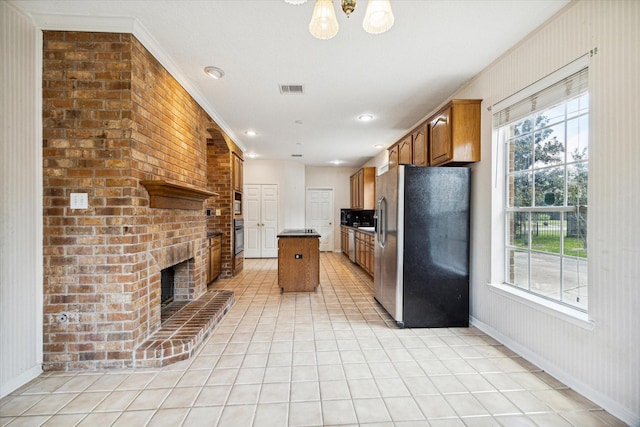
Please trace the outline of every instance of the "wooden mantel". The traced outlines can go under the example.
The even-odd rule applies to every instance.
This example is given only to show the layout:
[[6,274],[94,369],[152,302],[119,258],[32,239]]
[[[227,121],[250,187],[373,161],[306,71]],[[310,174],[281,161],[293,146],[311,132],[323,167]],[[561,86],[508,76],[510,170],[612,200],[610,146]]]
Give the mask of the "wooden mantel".
[[169,182],[162,180],[146,180],[140,182],[146,189],[150,197],[150,208],[179,209],[197,210],[203,208],[203,202],[210,197],[218,196],[219,194],[205,190],[193,188],[182,184]]

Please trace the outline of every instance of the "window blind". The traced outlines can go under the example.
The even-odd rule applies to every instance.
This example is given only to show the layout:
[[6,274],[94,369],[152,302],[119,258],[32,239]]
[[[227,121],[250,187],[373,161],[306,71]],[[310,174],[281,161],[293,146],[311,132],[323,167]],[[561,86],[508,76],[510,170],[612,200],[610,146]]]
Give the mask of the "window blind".
[[495,105],[491,109],[495,111],[493,118],[493,127],[497,128],[521,119],[529,115],[533,112],[541,110],[576,96],[588,90],[588,78],[587,57],[572,63]]

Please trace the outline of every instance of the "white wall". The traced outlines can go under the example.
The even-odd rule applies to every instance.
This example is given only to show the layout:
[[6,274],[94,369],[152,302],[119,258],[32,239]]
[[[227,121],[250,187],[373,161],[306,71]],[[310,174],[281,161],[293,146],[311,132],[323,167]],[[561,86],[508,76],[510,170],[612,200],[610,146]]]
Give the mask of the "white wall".
[[[572,3],[546,24],[485,70],[451,98],[483,98],[482,125],[482,161],[472,167],[471,312],[474,323],[631,425],[640,425],[640,171],[640,145],[638,127],[640,105],[640,1],[602,1],[591,0]],[[589,317],[593,327],[550,314],[537,305],[498,292],[487,284],[500,279],[501,268],[491,256],[492,232],[495,226],[492,215],[499,215],[500,207],[492,205],[492,189],[495,170],[491,115],[487,108],[596,48],[598,53],[590,58],[589,70],[590,112],[589,238]]]
[[332,188],[334,191],[334,219],[333,223],[334,227],[333,248],[334,251],[340,251],[340,208],[350,208],[350,176],[354,174],[360,168],[344,167],[318,167],[308,166],[305,168],[306,178],[306,188]]
[[279,230],[287,228],[303,228],[305,224],[305,166],[296,162],[272,160],[245,159],[243,166],[243,179],[245,184],[278,184],[278,226]]
[[0,133],[0,237],[0,397],[4,396],[41,373],[42,353],[42,204],[41,142],[42,138],[41,105],[41,61],[38,56],[41,37],[30,19],[6,2],[0,2],[0,59],[2,74],[0,78]]
[[[384,149],[378,154],[367,161],[362,167],[376,167],[376,175],[380,174],[382,170],[386,170],[388,162],[388,150]],[[387,145],[387,147],[393,144],[393,141]]]
[[318,167],[306,166],[296,162],[272,160],[245,159],[243,169],[244,184],[278,184],[279,200],[278,226],[280,230],[287,228],[301,228],[305,226],[306,188],[334,188],[334,210],[336,226],[334,230],[334,250],[339,250],[340,234],[339,235],[340,208],[349,207],[350,199],[349,177],[358,170],[358,168],[338,167]]

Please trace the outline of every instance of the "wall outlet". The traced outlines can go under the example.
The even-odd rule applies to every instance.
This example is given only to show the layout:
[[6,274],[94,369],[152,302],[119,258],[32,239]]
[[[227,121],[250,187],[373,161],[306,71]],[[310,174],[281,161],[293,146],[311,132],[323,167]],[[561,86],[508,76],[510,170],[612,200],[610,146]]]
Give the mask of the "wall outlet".
[[216,209],[215,212],[216,212],[216,216],[221,216],[222,214],[222,210],[220,209]]

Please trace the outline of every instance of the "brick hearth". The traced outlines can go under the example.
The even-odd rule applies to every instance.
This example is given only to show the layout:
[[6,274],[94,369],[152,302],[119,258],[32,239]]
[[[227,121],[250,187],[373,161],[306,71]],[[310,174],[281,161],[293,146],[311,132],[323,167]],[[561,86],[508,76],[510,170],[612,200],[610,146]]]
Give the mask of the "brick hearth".
[[210,290],[197,300],[184,304],[180,304],[181,308],[167,319],[159,330],[137,348],[134,354],[134,367],[161,367],[190,357],[198,347],[209,335],[213,329],[230,309],[235,301],[233,292],[221,290]]

